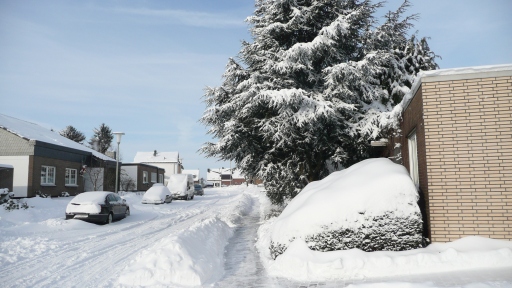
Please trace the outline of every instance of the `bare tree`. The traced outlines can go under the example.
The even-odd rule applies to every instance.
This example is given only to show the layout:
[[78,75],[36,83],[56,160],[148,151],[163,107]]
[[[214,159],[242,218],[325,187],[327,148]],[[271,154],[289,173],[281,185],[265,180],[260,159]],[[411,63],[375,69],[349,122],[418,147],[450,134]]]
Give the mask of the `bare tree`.
[[120,184],[121,190],[126,191],[134,190],[136,189],[135,180],[131,177],[129,175],[124,169],[121,169],[120,178]]

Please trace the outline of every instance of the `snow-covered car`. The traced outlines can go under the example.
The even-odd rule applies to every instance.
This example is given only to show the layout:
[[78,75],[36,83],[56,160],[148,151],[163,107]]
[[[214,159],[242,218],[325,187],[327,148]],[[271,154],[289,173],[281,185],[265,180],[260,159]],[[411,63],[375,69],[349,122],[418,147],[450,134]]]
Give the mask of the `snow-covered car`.
[[156,204],[171,203],[172,201],[172,196],[170,191],[167,187],[160,183],[155,183],[151,188],[147,190],[143,196],[142,200],[142,204]]
[[68,204],[66,208],[66,219],[78,219],[90,222],[104,223],[108,224],[117,219],[121,219],[130,215],[130,209],[125,200],[115,193],[106,191],[93,191],[82,193],[74,197]]
[[172,197],[175,199],[180,199],[189,200],[194,198],[194,187],[193,176],[190,174],[174,174],[170,176],[167,186],[171,192]]
[[204,194],[204,190],[201,184],[194,184],[194,190],[195,190],[194,194],[197,195],[203,196]]

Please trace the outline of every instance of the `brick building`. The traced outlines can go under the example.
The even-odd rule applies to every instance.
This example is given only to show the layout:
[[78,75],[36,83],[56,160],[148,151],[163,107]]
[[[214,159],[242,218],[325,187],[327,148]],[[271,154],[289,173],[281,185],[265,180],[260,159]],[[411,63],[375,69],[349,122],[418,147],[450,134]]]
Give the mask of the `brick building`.
[[422,73],[403,103],[402,118],[400,124],[400,136],[390,139],[382,155],[387,157],[391,156],[407,168],[420,191],[420,206],[424,215],[424,222],[427,234],[433,242],[447,242],[471,235],[512,240],[512,65],[500,65],[430,71]]
[[154,185],[152,184],[159,183],[164,184],[164,179],[165,169],[156,166],[140,163],[123,163],[121,169],[122,169],[120,177],[121,181],[120,185],[120,189],[126,191],[146,191]]

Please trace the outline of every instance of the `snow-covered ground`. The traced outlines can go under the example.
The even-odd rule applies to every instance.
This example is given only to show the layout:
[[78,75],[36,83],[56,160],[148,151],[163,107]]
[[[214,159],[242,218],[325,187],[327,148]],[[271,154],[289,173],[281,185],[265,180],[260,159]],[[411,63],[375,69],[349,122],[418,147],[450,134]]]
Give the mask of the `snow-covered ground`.
[[[191,201],[174,201],[170,204],[154,205],[140,204],[142,196],[135,194],[123,196],[131,206],[131,216],[108,225],[97,225],[75,220],[64,220],[64,209],[71,198],[44,199],[40,198],[28,199],[29,209],[9,212],[0,210],[0,287],[257,287],[305,287],[310,286],[367,288],[374,287],[512,287],[512,278],[507,271],[512,271],[512,242],[470,238],[447,244],[434,244],[424,249],[402,252],[364,252],[357,250],[340,251],[324,253],[307,250],[301,242],[293,243],[286,252],[273,261],[269,256],[268,243],[273,220],[262,221],[271,209],[268,199],[255,187],[240,187],[207,189],[203,197],[196,197]],[[480,275],[463,283],[448,280],[446,285],[440,285],[436,279],[456,278],[465,273],[470,276]]]
[[75,220],[64,220],[65,207],[71,198],[44,199],[39,197],[26,200],[33,208],[8,212],[4,210],[0,211],[0,271],[1,287],[73,287],[150,286],[169,286],[173,287],[209,285],[220,279],[224,273],[224,248],[240,220],[252,207],[253,197],[243,190],[250,188],[240,186],[236,188],[207,189],[204,197],[196,196],[192,201],[174,201],[170,204],[154,205],[140,204],[142,196],[131,192],[124,197],[131,207],[131,216],[108,225],[98,225]]

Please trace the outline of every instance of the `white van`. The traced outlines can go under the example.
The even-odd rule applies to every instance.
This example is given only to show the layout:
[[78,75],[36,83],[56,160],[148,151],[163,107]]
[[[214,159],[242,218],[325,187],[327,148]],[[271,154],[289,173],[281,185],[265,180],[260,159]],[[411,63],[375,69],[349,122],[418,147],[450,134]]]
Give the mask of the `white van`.
[[194,198],[194,182],[192,174],[174,174],[169,176],[169,180],[167,186],[171,193],[173,199],[180,199],[189,200]]

